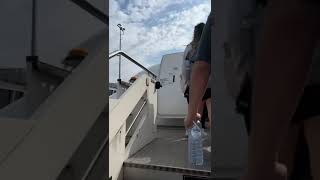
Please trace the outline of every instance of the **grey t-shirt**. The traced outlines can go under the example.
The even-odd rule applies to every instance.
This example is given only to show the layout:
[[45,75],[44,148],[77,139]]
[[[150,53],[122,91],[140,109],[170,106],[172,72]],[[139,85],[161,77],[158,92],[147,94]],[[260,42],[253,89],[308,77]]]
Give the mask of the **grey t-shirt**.
[[[210,11],[209,17],[208,15],[207,21],[203,30],[202,34],[198,48],[194,61],[203,61],[207,62],[211,67],[211,29],[213,25],[213,16],[211,12]],[[211,88],[211,72],[210,75],[208,83],[208,88]]]
[[191,61],[187,57],[189,53],[192,49],[191,44],[189,44],[185,49],[182,62],[182,67],[180,83],[181,89],[184,94],[185,91],[187,86],[189,86],[191,73]]

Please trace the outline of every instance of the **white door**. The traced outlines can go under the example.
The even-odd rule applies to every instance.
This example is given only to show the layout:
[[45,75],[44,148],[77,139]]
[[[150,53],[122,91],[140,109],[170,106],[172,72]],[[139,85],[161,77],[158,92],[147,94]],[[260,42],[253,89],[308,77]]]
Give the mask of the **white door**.
[[187,112],[187,102],[182,93],[180,86],[180,79],[181,69],[183,57],[183,52],[179,53],[169,54],[163,56],[160,67],[159,76],[160,81],[162,86],[158,92],[158,117],[163,118],[184,118]]

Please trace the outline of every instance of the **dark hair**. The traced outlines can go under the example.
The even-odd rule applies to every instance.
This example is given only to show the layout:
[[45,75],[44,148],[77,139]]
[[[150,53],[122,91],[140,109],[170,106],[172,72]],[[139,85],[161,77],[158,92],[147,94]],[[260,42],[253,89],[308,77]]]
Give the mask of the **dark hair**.
[[200,23],[196,25],[194,29],[194,33],[192,42],[189,44],[191,44],[193,48],[197,47],[197,45],[200,40],[202,33],[203,30],[205,25],[204,23]]

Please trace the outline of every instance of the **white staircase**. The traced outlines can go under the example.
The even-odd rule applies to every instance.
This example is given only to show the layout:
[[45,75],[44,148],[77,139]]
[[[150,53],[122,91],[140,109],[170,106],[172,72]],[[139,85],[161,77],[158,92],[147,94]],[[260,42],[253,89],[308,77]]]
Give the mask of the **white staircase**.
[[[101,32],[82,44],[82,47],[88,50],[89,54],[81,64],[76,68],[57,86],[52,89],[50,85],[55,85],[55,81],[43,79],[44,74],[34,69],[29,74],[33,81],[29,83],[25,97],[26,101],[11,107],[11,112],[17,109],[22,110],[28,108],[27,116],[19,118],[8,117],[5,112],[0,119],[0,179],[20,180],[21,179],[33,179],[50,180],[59,178],[62,179],[61,172],[65,169],[68,164],[72,163],[72,158],[79,152],[85,152],[85,150],[79,148],[86,138],[92,139],[88,135],[96,123],[103,122],[100,118],[107,119],[103,113],[108,102],[108,96],[105,82],[107,77],[105,59],[105,49],[107,49],[107,32]],[[101,134],[99,135],[100,141],[95,143],[100,145],[103,140],[106,136],[107,129],[100,129]],[[92,158],[92,154],[96,153],[97,149],[93,150],[87,147],[87,151],[91,151],[90,155],[91,159],[82,161],[78,166],[82,163],[90,164]],[[83,170],[79,174],[83,175]]]
[[123,179],[123,165],[124,161],[154,139],[156,132],[156,114],[157,102],[155,84],[151,77],[143,75],[117,100],[110,99],[109,114],[109,139],[110,137],[109,146],[109,176],[113,179]]

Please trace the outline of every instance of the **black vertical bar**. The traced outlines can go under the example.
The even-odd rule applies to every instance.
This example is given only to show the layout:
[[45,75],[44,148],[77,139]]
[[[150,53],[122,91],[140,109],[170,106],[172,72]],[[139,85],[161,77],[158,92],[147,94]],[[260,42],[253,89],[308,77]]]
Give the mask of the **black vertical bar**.
[[[121,82],[121,56],[119,56],[119,79],[120,81],[118,82]],[[121,52],[121,26],[119,32],[120,34],[119,33],[120,37],[120,42],[119,47]]]
[[37,17],[36,19],[37,13],[37,2],[38,1],[34,0],[32,2],[32,26],[31,43],[31,56],[36,56],[36,43],[37,37],[36,39],[37,28],[36,23],[37,25]]
[[36,0],[32,0],[32,7],[31,28],[31,42],[30,55],[26,57],[26,61],[32,63],[32,68],[37,69],[37,66],[38,56],[36,55],[37,51],[37,47],[36,49],[37,43],[36,45],[37,37],[37,17],[36,19],[37,13],[37,2]]

